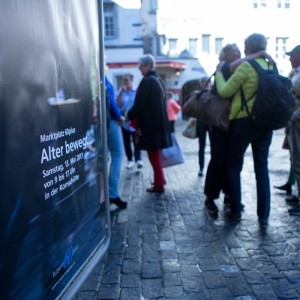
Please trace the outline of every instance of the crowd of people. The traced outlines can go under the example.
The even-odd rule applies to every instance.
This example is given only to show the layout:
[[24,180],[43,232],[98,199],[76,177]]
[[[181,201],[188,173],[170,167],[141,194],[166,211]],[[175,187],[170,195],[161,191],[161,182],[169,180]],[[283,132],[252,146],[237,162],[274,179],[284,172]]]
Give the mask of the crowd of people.
[[[251,123],[248,113],[242,106],[242,95],[247,99],[248,109],[252,109],[259,83],[259,76],[248,60],[254,60],[264,69],[276,69],[276,63],[266,51],[267,45],[267,38],[261,34],[254,33],[245,39],[244,48],[245,57],[241,58],[241,52],[236,44],[227,44],[221,51],[213,85],[207,76],[200,78],[199,83],[201,89],[211,89],[211,93],[217,93],[223,98],[230,102],[230,127],[228,132],[205,123],[201,120],[197,120],[197,134],[199,142],[199,153],[198,157],[199,169],[199,177],[204,175],[204,154],[207,134],[210,141],[210,158],[205,179],[204,192],[206,196],[205,207],[211,215],[218,216],[218,208],[214,201],[220,197],[222,191],[224,195],[225,218],[238,222],[241,218],[244,207],[242,200],[241,173],[243,166],[244,154],[250,144],[252,149],[257,189],[257,215],[260,226],[267,226],[270,213],[271,199],[268,165],[269,148],[272,141],[273,130],[258,128]],[[118,90],[116,98],[111,97],[115,104],[111,112],[110,130],[114,129],[115,125],[119,126],[119,141],[125,149],[127,160],[126,168],[132,168],[135,162],[138,168],[142,168],[141,150],[146,150],[153,172],[153,184],[146,192],[163,193],[166,182],[160,159],[160,150],[172,146],[171,133],[175,132],[175,122],[181,107],[172,97],[172,92],[167,92],[163,82],[158,76],[155,70],[155,59],[152,55],[148,54],[141,57],[139,61],[139,68],[143,77],[136,90],[133,86],[133,74],[124,74],[122,87]],[[299,195],[291,195],[294,182],[300,191],[300,144],[299,140],[300,130],[300,45],[286,53],[290,59],[292,70],[290,77],[292,83],[296,106],[293,114],[286,128],[285,148],[289,148],[291,164],[290,176],[287,183],[276,188],[286,191],[291,197],[287,198],[287,202],[297,205],[288,210],[290,214],[300,215]],[[115,169],[111,167],[114,180],[110,181],[110,201],[122,208],[126,208],[127,203],[122,200],[117,192],[119,176],[115,174],[120,171],[120,161],[122,161],[122,153],[120,149]],[[115,117],[115,109],[119,111]],[[110,151],[115,147],[108,147]]]

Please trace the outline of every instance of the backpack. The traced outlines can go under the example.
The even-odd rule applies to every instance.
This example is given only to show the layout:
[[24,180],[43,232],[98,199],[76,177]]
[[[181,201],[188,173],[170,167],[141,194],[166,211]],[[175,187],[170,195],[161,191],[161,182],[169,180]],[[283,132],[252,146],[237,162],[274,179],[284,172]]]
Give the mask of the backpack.
[[241,88],[242,107],[245,107],[248,115],[254,125],[265,129],[274,130],[282,128],[286,126],[294,110],[295,104],[295,100],[291,92],[292,84],[289,78],[279,75],[276,65],[274,65],[274,69],[270,70],[271,69],[265,70],[254,60],[249,60],[249,62],[259,75],[259,81],[258,88],[255,94],[256,96],[251,113],[249,111],[245,97],[242,89]]

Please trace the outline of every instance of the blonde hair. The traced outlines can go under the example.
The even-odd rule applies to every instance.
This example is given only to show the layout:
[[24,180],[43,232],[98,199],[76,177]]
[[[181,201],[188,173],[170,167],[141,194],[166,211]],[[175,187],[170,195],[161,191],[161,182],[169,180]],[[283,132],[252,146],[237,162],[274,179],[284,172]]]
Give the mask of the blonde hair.
[[220,52],[219,57],[219,61],[227,61],[228,59],[228,55],[230,55],[232,51],[232,50],[236,50],[240,51],[239,50],[238,46],[234,43],[230,44],[228,44],[223,47]]

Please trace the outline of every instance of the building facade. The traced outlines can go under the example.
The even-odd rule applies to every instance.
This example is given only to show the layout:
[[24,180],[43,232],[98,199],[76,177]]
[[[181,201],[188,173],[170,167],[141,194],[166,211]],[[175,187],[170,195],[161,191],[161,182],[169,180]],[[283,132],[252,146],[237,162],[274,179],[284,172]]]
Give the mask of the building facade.
[[222,47],[228,43],[237,43],[243,54],[244,38],[255,32],[264,34],[268,39],[268,51],[276,61],[280,72],[284,75],[288,75],[290,64],[285,52],[300,44],[300,39],[294,25],[299,16],[300,0],[213,0],[207,1],[187,0],[183,1],[171,0],[141,0],[141,9],[126,9],[111,0],[104,0],[105,30],[105,48],[109,70],[107,74],[117,88],[120,84],[120,79],[124,73],[129,72],[134,74],[136,86],[141,78],[137,62],[138,58],[145,53],[152,53],[157,58],[157,70],[159,74],[165,81],[168,90],[173,91],[177,100],[183,102],[191,91],[198,88],[198,79],[204,75],[213,73],[218,62],[218,56]]

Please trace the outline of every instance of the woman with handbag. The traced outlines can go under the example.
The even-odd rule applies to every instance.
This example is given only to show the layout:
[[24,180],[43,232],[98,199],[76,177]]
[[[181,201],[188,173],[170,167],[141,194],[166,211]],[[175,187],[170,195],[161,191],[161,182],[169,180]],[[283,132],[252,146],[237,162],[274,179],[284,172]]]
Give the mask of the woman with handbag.
[[[230,208],[230,204],[231,204],[227,178],[227,169],[230,137],[229,132],[214,126],[211,126],[210,135],[211,157],[207,170],[205,182],[204,192],[206,196],[205,206],[209,213],[216,216],[218,213],[218,208],[214,201],[214,200],[219,198],[220,192],[223,191],[224,195],[224,204],[225,208]],[[237,67],[245,61],[261,57],[267,57],[270,61],[272,58],[263,50],[250,54],[243,58],[241,58],[241,54],[237,45],[235,43],[231,44],[228,44],[223,47],[219,55],[219,59],[220,63],[218,67],[221,71],[225,81],[229,79]],[[216,84],[212,88],[212,93],[218,93]],[[232,101],[232,96],[227,100]],[[243,209],[243,204],[241,204],[241,209]]]
[[[216,86],[221,97],[233,97],[230,114],[230,134],[227,175],[230,198],[230,211],[225,212],[225,218],[235,221],[241,221],[241,180],[240,176],[243,165],[244,154],[248,146],[251,145],[253,156],[257,188],[257,213],[260,226],[267,226],[270,212],[270,184],[268,166],[268,159],[269,149],[272,139],[272,130],[259,128],[252,124],[247,111],[241,107],[242,99],[241,90],[248,102],[248,109],[251,112],[259,82],[259,78],[257,73],[250,63],[245,61],[237,68],[227,82],[220,70],[216,74]],[[267,42],[267,38],[261,34],[254,33],[245,39],[245,54],[247,55],[266,50]],[[266,69],[273,68],[273,63],[269,64],[267,60],[261,57],[256,59],[262,68]]]
[[[215,199],[218,199],[221,191],[225,194],[224,199],[224,205],[226,206],[230,204],[228,187],[227,186],[227,176],[226,172],[229,142],[229,134],[228,132],[214,126],[211,126],[210,135],[211,157],[207,170],[207,174],[205,180],[204,194],[206,195],[205,206],[208,212],[213,215],[218,214],[218,208],[214,202]],[[230,64],[235,61],[240,59],[241,55],[240,51],[236,44],[228,44],[223,47],[219,55],[219,61],[223,62],[222,69],[223,76],[227,80],[231,75]],[[212,92],[217,93],[215,84],[212,88]]]

